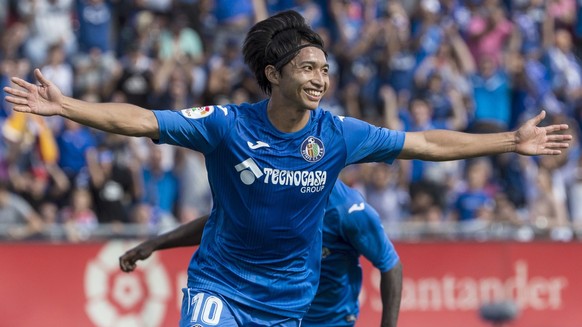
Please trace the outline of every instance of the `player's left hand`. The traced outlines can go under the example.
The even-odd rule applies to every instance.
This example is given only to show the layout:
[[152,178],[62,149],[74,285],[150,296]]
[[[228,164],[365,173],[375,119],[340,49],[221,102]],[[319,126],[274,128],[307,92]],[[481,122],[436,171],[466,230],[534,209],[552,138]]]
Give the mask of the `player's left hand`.
[[562,149],[568,148],[569,144],[572,139],[572,135],[568,134],[562,134],[561,132],[566,130],[570,127],[566,124],[558,124],[541,127],[537,126],[546,116],[546,112],[542,111],[541,113],[527,121],[516,132],[516,145],[515,152],[525,155],[558,155],[562,153]]

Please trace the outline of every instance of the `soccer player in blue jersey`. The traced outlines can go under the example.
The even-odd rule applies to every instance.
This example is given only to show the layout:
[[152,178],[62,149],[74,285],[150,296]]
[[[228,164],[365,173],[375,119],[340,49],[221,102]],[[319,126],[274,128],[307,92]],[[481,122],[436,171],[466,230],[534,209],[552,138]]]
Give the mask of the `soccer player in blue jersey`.
[[362,271],[358,261],[361,254],[367,259],[381,272],[380,290],[383,307],[381,322],[381,326],[388,327],[395,327],[397,323],[401,297],[402,285],[402,266],[396,251],[386,234],[382,225],[378,214],[364,199],[361,194],[338,180],[335,185],[330,195],[326,208],[323,227],[323,242],[320,281],[316,295],[309,309],[302,322],[302,326],[306,327],[325,326],[334,327],[353,326],[359,313],[358,298],[360,292],[362,280]]
[[[394,247],[388,238],[381,224],[378,213],[366,203],[361,194],[338,180],[335,184],[327,204],[324,218],[322,260],[320,279],[318,290],[308,312],[304,317],[301,325],[306,327],[315,326],[338,327],[351,326],[355,324],[359,311],[358,299],[362,282],[362,271],[359,261],[360,254],[366,257],[381,273],[380,289],[383,306],[381,326],[393,327],[397,325],[402,286],[402,266]],[[185,224],[171,231],[150,239],[129,250],[120,257],[119,262],[121,270],[128,272],[135,270],[137,260],[147,259],[154,251],[178,247],[199,245],[202,235],[202,231],[208,217],[206,216]]]
[[201,152],[205,157],[213,199],[213,208],[205,228],[199,250],[194,253],[188,269],[188,284],[184,291],[181,326],[298,326],[316,292],[319,279],[322,235],[321,229],[326,202],[340,171],[347,165],[366,162],[393,162],[396,158],[446,161],[513,151],[525,155],[556,155],[569,145],[572,135],[562,133],[569,127],[565,124],[537,126],[545,116],[545,111],[523,124],[517,131],[486,134],[471,134],[445,130],[433,130],[407,133],[374,126],[353,118],[336,116],[318,106],[329,85],[328,65],[322,40],[306,23],[302,16],[293,11],[285,11],[257,23],[248,31],[243,48],[244,59],[269,98],[257,103],[199,107],[180,110],[150,110],[129,104],[115,103],[91,103],[64,96],[55,84],[45,78],[38,68],[34,72],[39,86],[13,76],[14,87],[5,87],[6,101],[12,104],[15,111],[47,116],[58,115],[102,131],[131,136],[149,137],[157,142],[182,146]]

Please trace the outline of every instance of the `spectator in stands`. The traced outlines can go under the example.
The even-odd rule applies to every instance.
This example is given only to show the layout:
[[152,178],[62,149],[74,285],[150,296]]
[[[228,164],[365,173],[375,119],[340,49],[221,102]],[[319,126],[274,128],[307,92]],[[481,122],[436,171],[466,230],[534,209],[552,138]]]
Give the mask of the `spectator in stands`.
[[71,185],[76,185],[76,179],[83,169],[86,169],[87,165],[87,153],[97,145],[95,137],[88,127],[86,127],[73,121],[64,119],[64,123],[61,132],[56,136],[59,152],[59,157],[58,164],[65,173],[71,182]]
[[10,5],[9,0],[0,0],[0,37],[2,37],[5,30],[6,30],[8,18],[9,17]]
[[170,12],[173,5],[174,0],[140,0],[142,1],[137,1],[138,6],[139,6],[144,9],[152,11],[157,13],[166,15]]
[[[421,91],[430,87],[429,82],[430,77],[438,76],[442,79],[441,83],[449,89],[454,90],[461,95],[463,99],[471,96],[473,91],[471,83],[467,75],[468,66],[473,65],[473,59],[466,43],[462,38],[455,24],[449,23],[443,30],[443,39],[435,53],[427,55],[419,64],[415,71],[415,87]],[[435,118],[437,118],[442,115],[437,114]]]
[[[433,234],[442,239],[447,236],[442,234],[438,235],[439,231],[447,229],[442,228],[442,224],[445,220],[447,209],[441,185],[428,180],[424,180],[416,183],[411,183],[409,189],[410,199],[409,212],[409,216],[406,221],[414,224],[418,228],[407,231],[416,237],[431,237]],[[425,235],[421,234],[424,230]]]
[[582,3],[581,3],[577,1],[576,4],[576,16],[575,23],[572,29],[573,31],[573,35],[575,38],[576,42],[574,42],[574,45],[577,53],[581,53],[580,52],[582,46],[581,42],[579,42],[582,36]]
[[569,31],[562,29],[557,29],[553,35],[552,44],[547,50],[547,63],[550,73],[553,91],[564,106],[564,107],[570,115],[575,107],[579,107],[582,102],[582,66],[579,60],[573,51],[572,37]]
[[180,223],[184,223],[195,219],[196,218],[210,213],[212,202],[212,196],[210,186],[207,179],[207,172],[204,159],[199,153],[179,148],[176,152],[176,161],[174,171],[179,182],[178,198],[177,205],[177,218]]
[[74,81],[74,77],[73,68],[70,63],[66,61],[66,54],[62,45],[57,43],[49,46],[47,56],[47,61],[41,68],[45,74],[51,78],[60,89],[62,89],[64,94],[71,96],[73,95]]
[[76,94],[82,94],[86,92],[94,92],[103,98],[109,95],[112,90],[112,80],[118,77],[119,69],[113,48],[114,22],[111,5],[104,0],[81,0],[77,2],[77,13],[79,24],[78,36],[79,50],[72,59],[75,69],[75,88]]
[[271,1],[267,0],[266,2],[267,10],[271,15],[284,10],[295,10],[301,14],[315,31],[324,26],[325,14],[324,10],[328,8],[322,8],[322,4],[326,4],[322,0],[321,2],[310,0],[285,0]]
[[146,237],[159,234],[159,233],[167,231],[177,226],[176,218],[171,214],[161,209],[146,202],[139,202],[134,205],[130,214],[130,223],[133,224],[124,226],[124,230],[130,232],[127,234],[131,236],[135,235],[139,237]]
[[570,219],[572,223],[575,228],[582,231],[582,201],[578,201],[582,198],[582,156],[579,156],[577,162],[576,166],[573,171],[573,179],[572,184],[568,190],[569,207]]
[[470,77],[473,85],[473,94],[474,108],[470,125],[470,130],[476,130],[480,128],[486,128],[479,125],[493,125],[489,128],[495,128],[503,130],[507,130],[511,120],[510,77],[505,66],[501,65],[494,57],[486,54],[482,54],[478,63],[478,70],[469,70]]
[[9,190],[7,181],[1,179],[0,184],[0,223],[7,234],[4,235],[10,240],[16,240],[29,239],[39,235],[43,229],[43,222],[41,218],[26,201],[19,196]]
[[206,99],[212,103],[216,103],[222,97],[228,97],[234,87],[241,84],[244,76],[245,67],[240,54],[240,40],[228,39],[221,52],[211,55],[206,64],[205,69],[208,73],[208,78],[206,90]]
[[411,27],[411,40],[416,56],[416,63],[422,62],[426,56],[432,55],[437,52],[440,45],[444,40],[444,29],[447,25],[442,23],[442,18],[439,13],[441,9],[440,1],[436,0],[421,0],[417,8],[414,19],[414,23]]
[[147,10],[140,10],[134,13],[126,13],[130,16],[126,23],[121,26],[121,35],[119,36],[120,50],[117,51],[117,57],[120,58],[124,56],[128,50],[127,46],[135,44],[138,48],[142,49],[145,55],[152,58],[158,58],[158,53],[159,41],[162,25],[162,20],[159,15]]
[[376,209],[383,224],[387,226],[393,223],[397,223],[405,221],[408,213],[409,197],[407,180],[404,178],[399,165],[390,166],[382,163],[374,163],[362,165],[362,175],[364,183],[362,191],[364,196],[369,204]]
[[136,174],[125,166],[119,164],[114,158],[111,152],[107,150],[101,150],[99,151],[91,151],[88,156],[89,178],[89,188],[92,195],[95,211],[100,224],[114,224],[120,227],[120,224],[130,222],[129,213],[133,204],[141,197],[141,191],[139,181]]
[[[0,85],[8,86],[10,82],[9,79],[12,74],[23,77],[26,77],[30,69],[30,64],[28,60],[20,57],[0,56]],[[12,114],[11,106],[4,101],[0,101],[0,122]],[[0,93],[1,94],[5,95],[3,89]]]
[[498,238],[523,241],[531,241],[535,236],[532,228],[527,223],[527,217],[524,217],[510,200],[508,196],[505,192],[497,192],[494,197],[495,204],[493,213],[492,228],[493,230],[492,235]]
[[[7,143],[5,137],[2,132],[0,136],[0,180],[8,180],[9,176],[9,169],[12,165],[11,158],[14,154],[10,155],[10,147]],[[0,119],[0,126],[4,125],[3,119]]]
[[24,51],[26,56],[31,62],[33,66],[37,67],[43,64],[46,60],[46,54],[51,46],[55,44],[61,44],[68,58],[77,51],[77,40],[73,29],[72,14],[74,6],[74,0],[23,0],[17,2],[17,6],[18,12],[22,19],[28,24],[29,30],[29,35],[24,45]]
[[550,0],[545,3],[547,12],[547,16],[551,17],[555,22],[556,27],[561,28],[568,30],[571,30],[575,22],[576,18],[576,0]]
[[514,207],[521,209],[525,208],[527,204],[527,193],[526,195],[527,184],[525,175],[524,159],[511,155],[500,155],[492,157],[493,178],[495,183],[503,192]]
[[[172,2],[172,7],[171,5],[169,16],[172,17],[179,13],[185,16],[189,27],[198,32],[202,30],[201,25],[202,25],[202,21],[206,15],[206,9],[211,1],[207,0],[176,0]],[[207,48],[205,43],[203,48]]]
[[15,189],[24,200],[28,202],[35,211],[39,213],[44,221],[49,223],[58,222],[57,214],[61,206],[65,205],[68,201],[63,198],[70,193],[71,184],[67,177],[57,164],[49,164],[45,165],[37,162],[36,166],[22,173],[18,178],[20,182],[13,182]]
[[558,240],[569,241],[574,236],[569,226],[569,220],[567,216],[567,207],[563,197],[557,193],[552,184],[552,175],[550,171],[544,167],[540,167],[537,172],[537,195],[532,204],[530,215],[531,222],[544,237],[554,240]]
[[160,109],[173,108],[186,108],[195,105],[195,98],[192,92],[191,79],[192,76],[180,63],[173,59],[169,59],[162,62],[160,67],[154,77],[154,87],[155,93],[152,100],[152,107]]
[[122,70],[120,77],[116,82],[113,96],[116,102],[127,102],[139,106],[150,108],[150,103],[154,88],[153,79],[153,61],[137,43],[132,43],[127,50],[127,53],[120,59]]
[[16,20],[10,24],[0,33],[1,40],[0,47],[0,58],[6,59],[10,58],[15,61],[24,60],[29,61],[25,56],[24,57],[22,51],[23,45],[26,41],[28,36],[28,29],[27,25],[23,21]]
[[414,71],[417,64],[412,42],[410,40],[411,35],[409,18],[401,3],[396,1],[389,1],[386,15],[388,19],[383,26],[385,32],[384,35],[386,37],[385,46],[385,65],[387,71],[383,83],[391,86],[395,91],[398,97],[402,97],[401,92],[408,95],[414,86]]
[[261,4],[261,1],[245,0],[234,1],[226,0],[215,0],[210,2],[212,5],[210,15],[212,19],[212,25],[206,24],[204,33],[205,37],[212,37],[212,51],[215,53],[220,53],[226,44],[228,39],[244,40],[245,33],[253,22],[264,19],[266,7],[256,7],[255,4]]
[[[490,157],[492,166],[491,184],[498,188],[517,209],[525,209],[527,205],[528,191],[531,187],[528,182],[526,174],[529,158],[523,158],[510,153],[495,155]],[[490,133],[501,132],[503,129],[499,126],[483,124],[474,128],[473,131],[477,133]]]
[[76,7],[77,18],[79,23],[78,37],[79,49],[80,53],[88,54],[94,51],[98,51],[103,55],[111,54],[113,43],[112,39],[114,24],[112,11],[109,4],[104,0],[77,0]]
[[165,168],[162,163],[162,148],[154,145],[151,141],[148,150],[149,154],[147,160],[144,164],[142,169],[143,191],[141,201],[160,211],[165,214],[174,215],[175,211],[175,206],[178,196],[179,183],[171,168],[174,167]]
[[427,105],[431,108],[431,121],[436,126],[444,126],[448,129],[463,131],[467,126],[468,115],[461,94],[450,84],[446,82],[437,70],[428,76],[425,88],[418,90],[418,96],[426,101]]
[[467,27],[466,34],[467,42],[474,59],[479,63],[484,60],[491,61],[496,66],[502,65],[503,61],[504,46],[509,39],[513,29],[513,24],[506,18],[506,14],[500,0],[484,0],[482,5],[475,7],[476,11],[473,12]]
[[[398,130],[403,130],[412,132],[419,131],[424,131],[441,128],[450,129],[463,128],[465,116],[460,105],[455,107],[453,111],[453,116],[449,117],[446,121],[432,121],[432,109],[429,102],[422,98],[416,98],[410,101],[408,111],[399,115],[398,105],[395,93],[390,87],[386,86],[381,91],[382,96],[385,108],[385,123],[388,128]],[[447,185],[446,179],[451,175],[450,170],[458,170],[459,162],[430,162],[418,160],[403,163],[410,166],[407,170],[409,174],[408,178],[411,183],[417,182],[424,179],[431,179],[440,183],[445,189]]]
[[542,61],[544,54],[544,48],[533,48],[524,53],[518,53],[510,54],[509,57],[512,62],[512,82],[513,86],[512,95],[512,110],[510,122],[510,128],[513,128],[528,117],[532,115],[536,108],[543,107],[547,109],[549,113],[558,114],[566,108],[557,98],[552,89],[551,73],[548,68]]
[[377,119],[379,115],[379,109],[377,103],[380,80],[377,67],[378,53],[386,47],[379,47],[378,42],[383,42],[382,31],[383,27],[377,19],[376,1],[357,1],[333,1],[329,4],[333,23],[333,29],[338,35],[337,40],[333,43],[338,64],[340,77],[342,76],[339,87],[343,90],[345,104],[348,115],[352,117],[371,120]]
[[62,222],[65,228],[67,241],[74,242],[84,241],[90,238],[93,231],[97,229],[98,225],[98,220],[93,208],[93,204],[91,194],[88,189],[81,187],[76,187],[71,193],[70,204],[63,208],[60,213]]
[[[54,136],[44,117],[35,117],[17,112],[13,112],[4,122],[2,130],[3,143],[6,151],[7,175],[10,181],[12,190],[30,200],[35,210],[39,210],[45,201],[45,190],[48,175],[49,167],[55,167],[51,171],[56,175],[61,173],[60,168],[56,167],[56,162],[59,155],[58,147]],[[65,184],[52,200],[58,199],[57,195],[61,192],[65,192],[68,188],[68,183],[64,182]]]
[[473,6],[477,6],[480,4],[480,0],[461,1],[455,0],[440,0],[440,14],[443,18],[447,26],[448,25],[454,25],[458,27],[458,32],[462,34],[466,29],[470,21],[471,16],[471,12],[469,7]]
[[543,35],[547,28],[553,28],[553,26],[547,26],[547,23],[551,21],[551,17],[545,14],[545,1],[517,0],[513,0],[511,3],[512,10],[510,14],[511,18],[514,23],[514,28],[512,32],[509,51],[515,52],[526,53],[535,49],[542,50],[544,46]]
[[490,181],[491,175],[491,165],[487,158],[468,160],[466,168],[466,184],[459,191],[450,213],[450,220],[462,223],[460,226],[462,232],[472,233],[488,225],[493,218],[494,202],[494,196],[496,191],[491,189]]
[[185,14],[179,14],[176,16],[172,16],[167,23],[169,26],[161,30],[159,39],[158,56],[159,59],[164,60],[173,59],[183,64],[192,61],[196,63],[201,62],[204,52],[202,41],[197,32],[188,26],[187,18]]

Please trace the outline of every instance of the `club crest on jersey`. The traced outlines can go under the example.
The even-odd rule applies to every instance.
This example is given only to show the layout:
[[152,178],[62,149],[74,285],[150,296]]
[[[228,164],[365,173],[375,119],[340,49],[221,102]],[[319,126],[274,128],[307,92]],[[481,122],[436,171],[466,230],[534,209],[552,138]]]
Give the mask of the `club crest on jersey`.
[[310,136],[302,142],[301,147],[301,153],[304,159],[309,162],[316,162],[320,160],[324,155],[325,151],[324,146],[322,141],[316,137]]
[[181,110],[182,114],[187,118],[193,119],[197,119],[204,118],[208,116],[213,113],[214,109],[214,106],[206,106],[202,107],[195,107]]

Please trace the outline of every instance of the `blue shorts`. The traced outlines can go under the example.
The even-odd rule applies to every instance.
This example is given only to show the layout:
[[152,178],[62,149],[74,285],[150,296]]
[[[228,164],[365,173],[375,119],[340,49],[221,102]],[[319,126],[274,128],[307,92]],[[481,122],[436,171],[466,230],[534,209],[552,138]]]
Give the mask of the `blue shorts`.
[[208,291],[189,288],[182,288],[183,296],[181,311],[180,327],[212,327],[216,326],[225,327],[257,327],[261,326],[284,327],[301,327],[301,319],[284,317],[270,313],[260,311],[233,301],[228,301],[220,295]]

